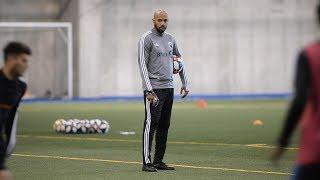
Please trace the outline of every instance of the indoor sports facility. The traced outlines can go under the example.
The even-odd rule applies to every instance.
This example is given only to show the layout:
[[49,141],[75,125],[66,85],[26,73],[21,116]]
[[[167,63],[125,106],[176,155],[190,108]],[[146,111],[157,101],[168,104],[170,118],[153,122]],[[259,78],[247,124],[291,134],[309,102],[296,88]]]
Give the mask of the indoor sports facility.
[[[19,108],[19,120],[16,131],[16,148],[6,162],[15,180],[45,179],[49,180],[116,179],[142,180],[147,179],[160,180],[203,180],[208,179],[279,180],[290,179],[295,173],[296,159],[299,148],[299,130],[295,130],[280,161],[274,162],[269,159],[275,149],[292,100],[295,94],[294,87],[297,58],[305,46],[318,40],[320,30],[317,21],[316,10],[319,0],[137,0],[0,0],[0,68],[4,65],[2,50],[10,40],[26,43],[32,51],[27,70],[22,78],[28,86]],[[180,90],[182,83],[179,74],[173,74],[174,99],[164,161],[176,171],[160,171],[153,173],[141,171],[146,144],[145,139],[144,121],[149,118],[144,101],[143,77],[145,72],[150,76],[150,62],[146,64],[147,69],[139,69],[139,59],[146,49],[139,49],[142,34],[152,29],[154,25],[152,20],[159,9],[166,12],[168,19],[166,32],[173,36],[183,61],[183,71],[187,74],[189,95],[185,98],[181,98]],[[155,140],[150,154],[153,158]],[[156,42],[152,48],[160,46]]]

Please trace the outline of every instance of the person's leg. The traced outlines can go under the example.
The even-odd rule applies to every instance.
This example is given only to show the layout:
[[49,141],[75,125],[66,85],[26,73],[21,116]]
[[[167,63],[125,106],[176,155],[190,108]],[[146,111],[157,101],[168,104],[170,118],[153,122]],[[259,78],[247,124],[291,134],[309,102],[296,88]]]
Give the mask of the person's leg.
[[168,135],[168,131],[170,126],[171,115],[173,102],[173,89],[166,89],[166,91],[165,95],[166,99],[165,99],[161,113],[161,118],[160,118],[156,133],[156,144],[155,149],[154,164],[162,163],[166,149],[167,139]]
[[10,156],[13,151],[15,147],[16,141],[16,132],[18,117],[17,108],[19,107],[16,107],[9,111],[8,117],[5,123],[4,129],[5,129],[6,140],[5,145],[6,143],[6,155],[9,156]]
[[0,108],[0,180],[5,179],[3,180],[10,179],[10,173],[7,169],[5,164],[6,156],[6,144],[3,135],[3,127],[7,118],[8,118],[8,111]]
[[308,165],[304,165],[297,168],[294,174],[295,174],[292,180],[319,180],[320,178],[320,164],[310,164]]
[[159,102],[157,106],[153,106],[146,98],[146,96],[144,97],[145,109],[145,118],[143,134],[143,165],[151,164],[151,156],[152,142],[154,134],[155,131],[158,125],[159,120],[161,117],[161,111],[163,104],[162,90],[154,90],[159,99]]
[[298,165],[296,165],[293,170],[293,175],[291,176],[291,180],[297,180],[298,174],[299,174],[299,170],[300,170]]

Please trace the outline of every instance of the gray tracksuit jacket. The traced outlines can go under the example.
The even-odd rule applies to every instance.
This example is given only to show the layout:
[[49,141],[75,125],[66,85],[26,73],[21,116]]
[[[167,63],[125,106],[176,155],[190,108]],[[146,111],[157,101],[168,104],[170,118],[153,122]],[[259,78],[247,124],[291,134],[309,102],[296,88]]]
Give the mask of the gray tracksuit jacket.
[[[158,89],[173,88],[173,61],[172,56],[175,55],[181,58],[177,45],[173,36],[167,33],[158,33],[155,28],[143,34],[139,41],[138,48],[138,61],[140,72],[142,79],[143,89],[146,90],[151,91],[154,89]],[[183,87],[187,87],[188,83],[185,68],[183,64],[183,70],[179,73],[183,86]]]

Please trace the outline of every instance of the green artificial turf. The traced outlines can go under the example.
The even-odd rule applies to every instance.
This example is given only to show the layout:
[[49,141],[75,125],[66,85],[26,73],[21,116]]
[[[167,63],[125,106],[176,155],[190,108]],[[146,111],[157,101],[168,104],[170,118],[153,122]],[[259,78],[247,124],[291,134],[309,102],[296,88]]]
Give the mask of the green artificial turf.
[[[198,109],[195,102],[176,102],[174,106],[165,159],[166,163],[176,165],[176,171],[152,173],[141,172],[141,146],[144,112],[143,104],[138,102],[127,103],[123,102],[95,103],[45,103],[23,104],[20,109],[20,117],[17,132],[17,145],[13,156],[8,160],[8,164],[13,174],[16,179],[44,180],[59,179],[74,180],[87,179],[127,179],[132,180],[139,179],[181,179],[185,180],[202,179],[242,179],[246,180],[283,179],[289,179],[295,156],[295,150],[288,150],[279,165],[275,166],[267,160],[280,130],[287,107],[287,101],[211,101],[206,109]],[[86,135],[82,134],[74,135],[60,134],[53,131],[52,126],[54,120],[60,118],[68,119],[72,118],[85,119],[105,119],[112,125],[109,133],[105,135],[93,134]],[[134,136],[122,136],[119,131],[136,131]],[[263,121],[263,126],[253,126],[252,123],[256,119]],[[295,136],[292,141],[292,147],[297,147],[297,139]]]

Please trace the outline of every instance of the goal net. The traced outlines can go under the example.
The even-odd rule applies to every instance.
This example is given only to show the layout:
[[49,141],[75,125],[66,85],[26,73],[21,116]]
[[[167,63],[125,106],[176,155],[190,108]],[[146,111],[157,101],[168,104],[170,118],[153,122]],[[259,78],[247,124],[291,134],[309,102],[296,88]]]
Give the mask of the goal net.
[[73,97],[72,72],[72,27],[70,23],[21,23],[11,22],[9,23],[0,23],[0,45],[1,49],[0,56],[1,57],[0,66],[4,64],[2,50],[7,43],[11,41],[19,41],[28,45],[32,50],[32,55],[29,61],[29,67],[23,78],[28,83],[28,90],[24,98],[64,99]]

